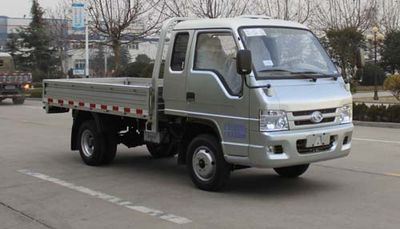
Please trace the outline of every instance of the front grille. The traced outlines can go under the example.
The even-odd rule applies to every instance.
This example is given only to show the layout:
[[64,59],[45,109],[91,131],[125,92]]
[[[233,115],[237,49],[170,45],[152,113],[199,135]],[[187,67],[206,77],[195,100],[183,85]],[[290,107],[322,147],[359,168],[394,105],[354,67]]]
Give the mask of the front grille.
[[318,111],[322,113],[323,114],[336,113],[336,108],[331,108],[329,109],[315,110],[301,111],[297,111],[292,113],[294,117],[295,116],[304,116],[311,115],[313,112]]
[[0,95],[7,96],[18,95],[19,94],[18,91],[14,90],[13,91],[9,91],[1,92]]
[[[312,126],[325,125],[333,123],[336,121],[336,114],[337,108],[329,108],[325,109],[320,109],[297,111],[293,111],[290,115],[289,121],[291,121],[291,124],[293,128],[309,127]],[[311,121],[313,112],[319,112],[322,114],[323,118],[320,122],[316,123]]]
[[310,120],[299,120],[294,122],[296,126],[297,125],[308,125],[317,124],[324,123],[333,122],[335,119],[335,117],[330,117],[332,118],[327,118],[323,119],[320,123],[314,123]]
[[302,139],[297,141],[296,146],[297,144],[297,149],[298,153],[303,154],[316,153],[330,150],[333,146],[335,142],[336,137],[335,136],[331,136],[330,139],[330,144],[326,145],[319,146],[315,147],[306,147],[307,141],[306,139]]

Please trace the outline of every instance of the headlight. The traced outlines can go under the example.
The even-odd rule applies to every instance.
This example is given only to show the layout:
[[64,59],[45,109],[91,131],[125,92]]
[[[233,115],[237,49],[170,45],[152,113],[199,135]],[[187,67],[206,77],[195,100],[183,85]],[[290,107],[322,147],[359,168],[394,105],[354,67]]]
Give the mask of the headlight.
[[28,84],[26,84],[22,87],[26,90],[30,89],[30,85]]
[[268,110],[260,110],[260,131],[262,132],[273,131],[277,131],[288,130],[289,128],[286,112],[282,111]]
[[340,109],[340,114],[339,119],[341,124],[347,124],[352,122],[352,105],[346,105],[341,108]]

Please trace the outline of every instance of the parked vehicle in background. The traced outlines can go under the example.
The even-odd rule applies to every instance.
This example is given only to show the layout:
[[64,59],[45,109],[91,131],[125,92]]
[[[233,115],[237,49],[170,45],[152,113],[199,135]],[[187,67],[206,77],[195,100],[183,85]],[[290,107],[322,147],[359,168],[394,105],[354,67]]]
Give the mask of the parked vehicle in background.
[[13,59],[11,55],[6,53],[0,53],[0,102],[5,99],[12,99],[14,104],[23,104],[28,92],[31,87],[32,83],[32,75],[29,73],[20,72],[16,71]]
[[[237,18],[188,20],[180,17],[166,21],[161,31],[157,57],[154,64],[152,79],[140,78],[97,78],[44,81],[43,102],[48,113],[62,113],[72,110],[73,120],[71,139],[71,150],[79,150],[84,162],[89,165],[100,165],[109,163],[115,158],[117,145],[121,143],[129,147],[145,145],[154,158],[178,156],[178,163],[186,164],[194,185],[204,190],[220,190],[233,170],[251,167],[272,168],[280,175],[286,177],[298,177],[308,169],[310,163],[343,157],[349,155],[352,139],[352,99],[349,86],[344,81],[318,40],[309,29],[298,23],[255,16]],[[171,44],[166,48],[167,39]],[[163,79],[158,79],[162,71]]]

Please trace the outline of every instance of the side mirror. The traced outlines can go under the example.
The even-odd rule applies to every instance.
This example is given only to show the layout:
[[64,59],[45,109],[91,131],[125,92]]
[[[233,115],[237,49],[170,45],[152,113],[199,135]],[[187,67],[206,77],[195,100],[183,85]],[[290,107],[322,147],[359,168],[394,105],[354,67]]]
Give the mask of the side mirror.
[[247,75],[251,73],[252,71],[252,64],[251,51],[249,50],[239,50],[237,54],[236,60],[237,62],[237,73],[240,75]]

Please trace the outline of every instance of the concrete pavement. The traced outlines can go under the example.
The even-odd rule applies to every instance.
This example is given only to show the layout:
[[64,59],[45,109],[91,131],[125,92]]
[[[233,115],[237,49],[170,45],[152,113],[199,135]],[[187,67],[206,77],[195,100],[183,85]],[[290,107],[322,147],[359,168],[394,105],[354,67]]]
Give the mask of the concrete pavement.
[[[228,186],[224,192],[214,193],[200,191],[193,186],[184,167],[176,165],[176,159],[152,159],[144,147],[130,149],[119,147],[117,158],[112,165],[104,167],[88,167],[81,162],[78,153],[69,151],[71,120],[70,114],[46,115],[41,108],[41,103],[37,101],[28,101],[24,106],[15,106],[5,100],[0,106],[0,229],[11,228],[61,228],[196,228],[333,228],[398,228],[400,224],[400,129],[391,129],[364,127],[355,127],[352,155],[346,158],[314,164],[307,173],[299,179],[291,180],[278,177],[272,170],[248,169],[233,172]],[[172,215],[191,222],[177,223],[164,219]],[[126,206],[137,206],[132,209]]]
[[[371,92],[358,92],[354,94],[353,93],[353,98],[359,98],[372,97],[374,96],[374,92],[373,91]],[[378,94],[378,96],[392,96],[392,94],[388,91],[379,91]]]

